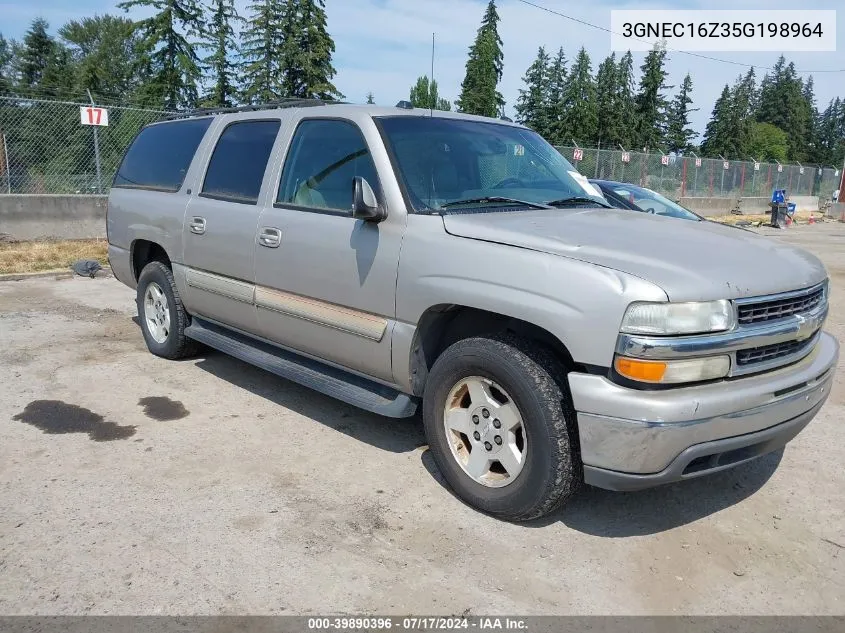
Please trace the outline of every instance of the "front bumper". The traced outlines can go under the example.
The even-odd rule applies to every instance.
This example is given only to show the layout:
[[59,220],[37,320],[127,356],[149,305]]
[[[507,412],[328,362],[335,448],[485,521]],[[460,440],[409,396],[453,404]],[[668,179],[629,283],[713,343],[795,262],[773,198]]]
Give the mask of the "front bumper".
[[822,332],[813,351],[800,361],[780,369],[749,377],[684,388],[650,391],[624,388],[601,376],[576,373],[569,374],[569,383],[577,415],[586,482],[604,488],[619,490],[638,489],[694,477],[724,469],[777,449],[794,437],[815,415],[828,397],[839,352],[839,344],[833,336]]

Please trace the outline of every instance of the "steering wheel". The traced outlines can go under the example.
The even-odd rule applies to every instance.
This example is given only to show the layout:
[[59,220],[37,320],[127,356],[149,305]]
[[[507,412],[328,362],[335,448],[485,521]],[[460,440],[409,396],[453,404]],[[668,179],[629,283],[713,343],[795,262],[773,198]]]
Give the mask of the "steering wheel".
[[514,177],[510,177],[501,181],[492,187],[494,189],[499,189],[508,187],[512,186],[519,187],[525,187],[524,183],[518,178]]
[[652,214],[656,214],[655,209],[652,207],[650,207],[646,209],[646,212]]

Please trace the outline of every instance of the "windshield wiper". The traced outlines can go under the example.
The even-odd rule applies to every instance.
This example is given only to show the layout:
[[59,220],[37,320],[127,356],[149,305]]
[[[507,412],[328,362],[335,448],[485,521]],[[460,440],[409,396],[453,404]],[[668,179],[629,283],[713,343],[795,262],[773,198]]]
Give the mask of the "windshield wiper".
[[574,196],[550,201],[544,203],[551,207],[559,207],[579,204],[590,203],[606,208],[613,208],[612,206],[590,197],[582,196]]
[[526,201],[512,198],[496,196],[487,196],[482,197],[453,201],[440,205],[439,209],[445,209],[457,206],[488,203],[502,203],[518,205],[522,205],[537,209],[547,209],[552,208],[550,205],[542,203]]

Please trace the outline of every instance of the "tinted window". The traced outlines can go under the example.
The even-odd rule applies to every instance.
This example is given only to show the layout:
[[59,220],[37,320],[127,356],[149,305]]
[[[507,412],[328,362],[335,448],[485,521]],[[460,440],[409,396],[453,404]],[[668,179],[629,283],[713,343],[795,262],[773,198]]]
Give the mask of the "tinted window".
[[206,175],[202,191],[202,195],[247,203],[256,203],[258,198],[264,174],[280,125],[279,119],[270,121],[247,121],[230,124],[222,133],[212,155]]
[[374,189],[378,189],[376,170],[369,151],[360,130],[352,124],[334,120],[309,120],[300,124],[293,139],[284,168],[277,201],[301,206],[345,211],[351,214],[353,177],[360,176],[365,178]]
[[140,132],[127,152],[114,179],[113,186],[122,187],[147,188],[168,191],[177,191],[182,184],[195,152],[211,122],[211,118],[189,119],[148,126]]

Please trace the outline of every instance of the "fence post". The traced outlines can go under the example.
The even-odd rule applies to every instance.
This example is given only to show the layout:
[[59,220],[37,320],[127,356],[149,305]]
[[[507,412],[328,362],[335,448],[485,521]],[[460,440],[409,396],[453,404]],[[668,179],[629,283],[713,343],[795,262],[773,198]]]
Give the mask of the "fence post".
[[2,135],[3,147],[3,153],[5,165],[5,172],[7,183],[7,194],[11,194],[11,175],[9,165],[9,160],[7,142],[5,133],[3,131]]
[[684,197],[686,192],[687,166],[687,158],[685,157],[683,158],[682,171],[681,196]]
[[[102,195],[102,184],[101,165],[98,135],[98,125],[93,126],[93,135],[95,158],[97,181],[97,193]],[[92,107],[96,107],[89,89],[86,89]]]

